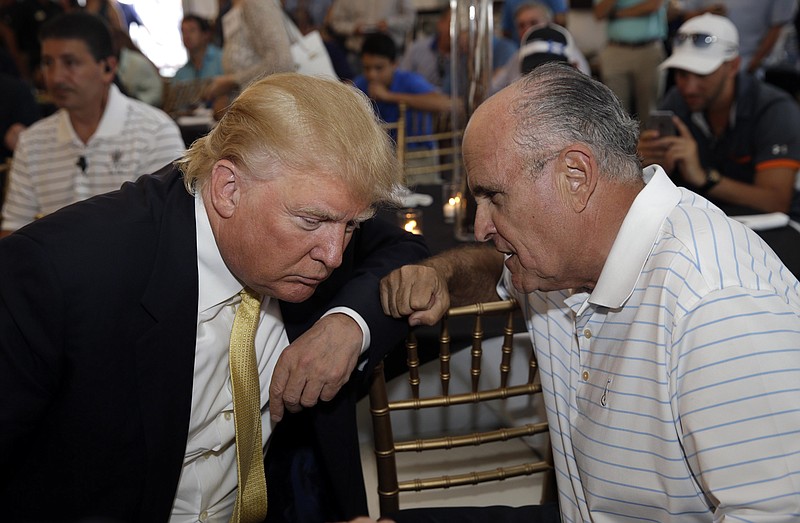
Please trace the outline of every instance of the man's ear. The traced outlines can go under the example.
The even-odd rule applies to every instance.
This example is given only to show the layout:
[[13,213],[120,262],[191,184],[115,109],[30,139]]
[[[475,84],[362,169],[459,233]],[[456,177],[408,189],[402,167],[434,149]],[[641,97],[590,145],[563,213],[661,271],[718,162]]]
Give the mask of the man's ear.
[[115,75],[117,70],[118,62],[117,58],[115,56],[111,55],[102,60],[105,62],[104,67],[104,73],[109,75],[110,80],[108,81],[113,81]]
[[585,144],[577,143],[564,148],[560,154],[559,158],[563,171],[560,179],[562,186],[562,193],[565,199],[575,212],[582,212],[587,206],[596,186],[599,174],[593,153]]
[[230,218],[234,213],[239,201],[241,194],[241,181],[236,166],[228,160],[218,160],[212,168],[211,178],[208,183],[208,191],[206,196],[209,198],[211,205],[218,215],[223,218]]

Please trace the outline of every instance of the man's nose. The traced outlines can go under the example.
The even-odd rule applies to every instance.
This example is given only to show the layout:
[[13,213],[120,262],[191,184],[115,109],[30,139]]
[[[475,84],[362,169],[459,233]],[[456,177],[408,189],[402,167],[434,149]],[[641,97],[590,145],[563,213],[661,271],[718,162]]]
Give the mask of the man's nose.
[[490,212],[486,205],[478,204],[474,224],[474,232],[476,240],[483,242],[491,240],[496,232],[495,227],[490,215]]
[[46,79],[50,80],[50,82],[57,83],[61,81],[65,77],[66,68],[62,65],[55,61],[48,64],[44,67],[44,74]]
[[348,241],[348,235],[346,231],[346,225],[343,224],[339,227],[337,227],[323,238],[311,252],[311,257],[317,261],[322,262],[328,269],[335,269],[341,265],[344,251]]

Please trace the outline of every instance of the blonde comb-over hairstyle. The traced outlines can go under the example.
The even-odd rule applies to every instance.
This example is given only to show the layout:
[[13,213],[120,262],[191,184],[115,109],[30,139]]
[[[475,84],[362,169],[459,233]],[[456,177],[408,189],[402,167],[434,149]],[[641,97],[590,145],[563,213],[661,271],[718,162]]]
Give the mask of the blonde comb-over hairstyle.
[[281,167],[300,172],[321,171],[332,177],[339,177],[351,190],[353,194],[364,198],[374,204],[393,201],[402,179],[402,172],[396,158],[393,145],[387,133],[382,129],[367,97],[355,88],[334,80],[293,73],[271,74],[248,86],[235,100],[213,130],[194,142],[178,164],[184,175],[184,183],[191,193],[199,192],[210,177],[213,165],[220,159],[227,159],[254,179],[265,179],[281,171]]

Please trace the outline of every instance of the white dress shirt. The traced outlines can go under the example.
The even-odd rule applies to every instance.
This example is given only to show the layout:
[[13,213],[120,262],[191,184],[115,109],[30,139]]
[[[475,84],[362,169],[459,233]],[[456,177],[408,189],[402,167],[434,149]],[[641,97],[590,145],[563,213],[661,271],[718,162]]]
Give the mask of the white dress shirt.
[[[228,357],[230,335],[242,285],[230,272],[219,253],[202,199],[198,194],[195,199],[196,234],[197,238],[199,288],[195,361],[190,422],[184,463],[170,519],[170,523],[207,522],[227,523],[232,513],[237,490],[237,475],[234,421]],[[279,356],[289,344],[277,299],[263,298],[255,341],[261,396],[262,426],[262,442],[265,448],[274,425],[269,416],[268,400],[270,380]],[[354,318],[365,333],[362,349],[368,344],[368,332],[365,321],[352,310],[337,308],[327,313],[344,312]]]
[[[229,271],[218,250],[201,197],[196,197],[195,204],[197,231],[199,292],[197,330],[191,416],[184,464],[170,522],[227,522],[232,514],[237,485],[235,433],[228,355],[230,335],[242,285]],[[271,375],[279,356],[289,344],[277,301],[266,296],[262,302],[255,344],[261,393],[262,425],[262,438],[265,446],[272,430],[267,399]]]

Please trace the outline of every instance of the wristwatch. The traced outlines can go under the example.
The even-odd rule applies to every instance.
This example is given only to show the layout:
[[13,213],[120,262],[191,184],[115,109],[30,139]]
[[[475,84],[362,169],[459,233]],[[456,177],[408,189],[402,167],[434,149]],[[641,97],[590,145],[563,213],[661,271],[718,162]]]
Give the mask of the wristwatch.
[[699,189],[699,194],[705,194],[718,184],[721,180],[722,176],[718,170],[711,168],[706,171],[706,178],[705,182]]

